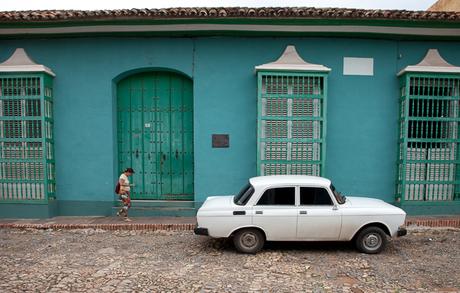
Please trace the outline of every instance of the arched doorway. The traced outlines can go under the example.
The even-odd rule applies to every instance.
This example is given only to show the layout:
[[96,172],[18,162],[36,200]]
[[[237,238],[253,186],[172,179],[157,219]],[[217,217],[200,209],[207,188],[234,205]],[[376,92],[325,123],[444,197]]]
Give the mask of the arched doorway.
[[193,200],[194,187],[193,114],[193,89],[192,80],[182,75],[171,72],[163,71],[159,72],[147,72],[131,75],[118,82],[117,87],[117,131],[118,153],[118,166],[120,173],[125,168],[131,166],[136,171],[132,180],[135,185],[131,195],[133,199],[158,200]]

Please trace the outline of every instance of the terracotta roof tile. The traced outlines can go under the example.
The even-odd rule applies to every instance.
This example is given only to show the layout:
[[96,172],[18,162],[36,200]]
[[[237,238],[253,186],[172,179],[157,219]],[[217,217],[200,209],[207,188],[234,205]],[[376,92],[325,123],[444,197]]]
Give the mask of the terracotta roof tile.
[[0,22],[14,22],[73,21],[140,19],[183,18],[305,18],[340,19],[386,19],[405,20],[452,21],[456,22],[460,21],[460,12],[409,11],[403,10],[373,10],[338,8],[322,8],[302,7],[280,8],[282,7],[256,8],[239,7],[223,8],[198,8],[140,9],[102,10],[94,10],[90,11],[82,10],[52,10],[30,11],[8,11],[0,12]]

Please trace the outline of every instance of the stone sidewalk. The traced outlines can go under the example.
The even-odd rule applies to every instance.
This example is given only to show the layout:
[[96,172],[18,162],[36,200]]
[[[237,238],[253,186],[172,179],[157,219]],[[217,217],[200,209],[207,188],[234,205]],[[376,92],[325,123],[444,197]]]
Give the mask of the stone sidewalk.
[[17,228],[22,229],[26,228],[43,229],[88,229],[86,228],[109,230],[142,230],[153,231],[157,230],[178,231],[194,230],[196,222],[196,217],[133,217],[131,222],[126,222],[122,219],[118,217],[53,217],[55,218],[43,219],[0,219],[0,228]]
[[[38,229],[86,229],[90,228],[94,229],[113,230],[141,230],[154,231],[158,230],[175,231],[184,231],[191,230],[195,227],[196,221],[196,217],[137,217],[131,218],[133,222],[124,222],[121,218],[115,217],[56,217],[47,219],[0,219],[0,228],[14,228],[23,229],[27,228]],[[406,226],[441,227],[449,227],[460,228],[460,214],[453,216],[431,216],[419,217],[409,216],[406,220]]]

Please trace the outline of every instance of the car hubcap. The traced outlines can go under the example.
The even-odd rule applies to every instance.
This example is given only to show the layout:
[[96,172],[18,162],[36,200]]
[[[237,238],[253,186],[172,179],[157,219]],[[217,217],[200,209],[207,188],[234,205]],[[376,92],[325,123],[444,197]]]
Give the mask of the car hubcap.
[[380,235],[372,233],[372,234],[367,235],[364,240],[364,246],[369,250],[374,250],[380,247],[382,241]]
[[257,237],[255,234],[251,233],[244,233],[241,240],[242,245],[249,248],[252,247],[254,247],[257,243],[258,242]]

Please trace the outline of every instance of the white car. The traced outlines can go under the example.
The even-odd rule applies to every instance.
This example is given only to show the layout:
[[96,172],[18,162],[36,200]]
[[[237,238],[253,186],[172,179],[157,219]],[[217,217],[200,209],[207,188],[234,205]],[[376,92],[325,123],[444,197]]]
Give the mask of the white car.
[[250,179],[248,184],[235,196],[218,196],[208,197],[197,213],[197,225],[194,231],[196,235],[205,235],[216,238],[224,238],[233,237],[234,244],[238,251],[246,253],[255,253],[262,249],[265,241],[355,241],[357,248],[364,253],[378,253],[383,250],[387,242],[387,237],[403,236],[408,233],[404,227],[406,213],[401,209],[378,199],[359,197],[345,197],[336,190],[329,179],[311,176],[299,176],[279,175],[255,177]]

